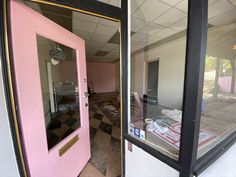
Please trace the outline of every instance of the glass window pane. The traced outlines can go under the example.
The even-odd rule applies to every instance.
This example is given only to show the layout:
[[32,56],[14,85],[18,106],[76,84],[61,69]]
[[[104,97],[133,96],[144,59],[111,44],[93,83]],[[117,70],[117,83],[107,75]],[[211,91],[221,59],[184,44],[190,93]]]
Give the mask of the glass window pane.
[[[51,40],[41,36],[37,35],[37,41],[40,75],[42,95],[43,104],[45,120],[45,127],[47,136],[48,148],[49,150],[81,126],[80,121],[79,99],[78,86],[77,71],[76,62],[76,57],[75,50]],[[67,69],[70,68],[70,71]]]
[[139,0],[131,0],[131,13],[130,17],[131,23],[131,50],[130,73],[130,116],[128,122],[130,135],[138,139],[144,143],[173,158],[178,159],[179,153],[180,135],[182,115],[182,108],[183,92],[186,45],[187,13],[188,0],[182,0],[164,1],[152,0],[141,1]]
[[219,0],[221,1],[209,1],[208,13],[208,32],[207,53],[205,59],[204,85],[203,92],[202,110],[201,119],[201,128],[199,138],[200,144],[198,148],[198,157],[203,155],[234,131],[236,130],[236,95],[235,70],[236,48],[236,5],[235,1]]

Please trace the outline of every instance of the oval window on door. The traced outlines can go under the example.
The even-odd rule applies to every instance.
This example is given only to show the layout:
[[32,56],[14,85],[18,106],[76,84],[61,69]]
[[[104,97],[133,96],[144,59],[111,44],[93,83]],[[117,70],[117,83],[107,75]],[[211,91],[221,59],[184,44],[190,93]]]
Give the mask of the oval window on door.
[[46,38],[41,36],[37,35],[37,43],[39,63],[40,76],[42,96],[46,132],[47,136],[48,148],[49,150],[73,132],[80,127],[79,97],[78,86],[77,70],[76,63],[76,53],[74,49],[68,47]]

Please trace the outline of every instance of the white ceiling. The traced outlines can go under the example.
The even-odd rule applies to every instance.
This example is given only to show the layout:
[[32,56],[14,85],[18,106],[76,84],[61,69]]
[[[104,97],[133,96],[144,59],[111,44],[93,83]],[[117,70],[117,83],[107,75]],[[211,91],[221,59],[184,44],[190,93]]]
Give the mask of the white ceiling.
[[119,0],[98,0],[98,1],[106,3],[114,6],[121,7],[121,1]]
[[[140,49],[148,45],[161,40],[184,30],[187,28],[187,12],[188,0],[131,0],[131,31],[134,32],[131,39],[132,40],[131,44],[132,52]],[[119,58],[119,45],[108,43],[108,41],[119,29],[119,23],[83,14],[76,12],[72,12],[72,32],[84,39],[86,43],[86,49],[87,59],[94,61],[111,62]],[[209,23],[215,27],[218,27],[232,23],[236,21],[236,0],[209,0]],[[103,2],[120,7],[120,0],[99,0]],[[102,57],[95,56],[96,52],[100,50],[109,52],[108,54]],[[71,18],[67,20],[71,20]]]
[[[73,33],[74,33],[84,39],[86,44],[86,49],[87,59],[91,61],[95,61],[110,62],[118,59],[119,57],[119,45],[117,44],[108,43],[109,39],[118,31],[119,31],[119,23],[91,16],[90,16],[76,12],[72,12],[72,29]],[[107,55],[99,57],[95,55],[98,51],[107,51],[108,53]]]
[[[153,43],[184,30],[187,28],[187,16],[188,0],[131,0],[131,31],[137,32],[132,37],[132,41],[131,46],[133,52],[144,47],[148,44]],[[219,27],[226,24],[231,23],[236,20],[236,0],[209,0],[209,24]]]

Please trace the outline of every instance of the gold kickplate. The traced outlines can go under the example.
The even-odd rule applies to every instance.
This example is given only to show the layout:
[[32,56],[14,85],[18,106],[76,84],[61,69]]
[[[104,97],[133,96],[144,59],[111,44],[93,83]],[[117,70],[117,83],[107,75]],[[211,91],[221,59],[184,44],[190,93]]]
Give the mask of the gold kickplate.
[[79,136],[77,135],[74,137],[67,143],[61,148],[59,150],[59,156],[61,156],[67,152],[79,139]]

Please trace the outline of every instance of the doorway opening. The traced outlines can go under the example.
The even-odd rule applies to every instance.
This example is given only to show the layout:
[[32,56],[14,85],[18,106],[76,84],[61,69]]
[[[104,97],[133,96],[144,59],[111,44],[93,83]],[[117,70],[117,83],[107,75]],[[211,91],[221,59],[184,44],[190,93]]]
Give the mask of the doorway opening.
[[159,60],[154,60],[156,61],[147,62],[147,81],[146,86],[147,84],[147,94],[144,94],[143,102],[153,104],[158,104],[158,83],[159,65]]
[[[26,1],[25,4],[36,11],[57,24],[85,40],[86,59],[87,67],[87,75],[88,93],[84,94],[88,96],[90,138],[91,154],[91,158],[85,167],[79,175],[81,177],[86,177],[90,176],[97,177],[116,177],[121,175],[121,132],[120,127],[121,123],[120,114],[120,30],[120,23],[112,21],[54,6]],[[45,121],[45,128],[47,132],[48,148],[49,150],[79,127],[81,126],[79,113],[76,111],[79,104],[77,97],[77,88],[79,83],[76,82],[76,68],[75,51],[54,41],[38,36],[37,41],[39,58],[42,62],[40,66],[41,84],[44,105]],[[65,55],[65,59],[59,62],[54,60],[49,52],[57,49],[61,55]]]

